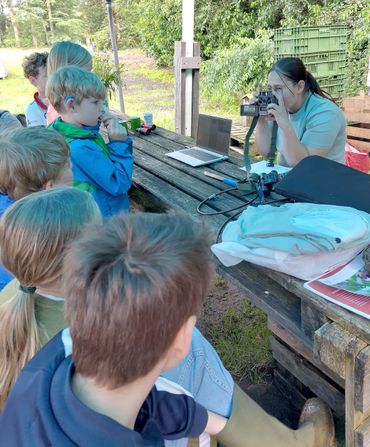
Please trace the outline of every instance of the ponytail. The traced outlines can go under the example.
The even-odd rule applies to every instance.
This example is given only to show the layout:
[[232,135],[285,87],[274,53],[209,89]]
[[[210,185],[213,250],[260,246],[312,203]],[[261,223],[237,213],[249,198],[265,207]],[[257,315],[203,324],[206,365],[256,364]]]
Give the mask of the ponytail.
[[65,248],[78,237],[86,224],[100,219],[99,211],[93,198],[89,193],[73,188],[62,187],[33,193],[15,202],[3,215],[0,222],[0,260],[6,269],[14,275],[22,285],[13,298],[0,306],[0,412],[3,407],[11,389],[17,379],[21,369],[37,352],[49,338],[46,329],[37,319],[35,304],[37,297],[34,286],[43,288],[60,281]]
[[336,101],[331,97],[331,95],[321,88],[318,83],[314,76],[308,71],[306,71],[306,80],[307,90],[308,90],[331,101],[334,102]]
[[0,328],[0,411],[2,411],[8,396],[22,368],[35,354],[40,348],[45,335],[43,330],[38,326],[35,311],[35,294],[25,293],[19,290],[16,295],[4,304],[0,306],[0,319],[1,323]]
[[279,59],[272,67],[270,71],[274,71],[296,83],[302,80],[305,81],[307,91],[310,91],[331,101],[335,102],[333,98],[330,95],[330,94],[321,89],[317,81],[314,77],[306,68],[302,60],[297,57],[284,57],[286,58]]

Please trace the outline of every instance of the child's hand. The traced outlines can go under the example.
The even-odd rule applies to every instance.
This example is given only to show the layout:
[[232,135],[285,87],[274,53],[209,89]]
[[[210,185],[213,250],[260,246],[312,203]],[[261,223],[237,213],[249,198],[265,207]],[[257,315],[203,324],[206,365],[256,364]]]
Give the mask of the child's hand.
[[103,120],[106,127],[110,141],[125,141],[125,140],[127,136],[127,132],[125,128],[119,124],[118,120],[113,118],[111,118],[107,120]]
[[227,420],[226,418],[210,411],[207,411],[208,415],[208,420],[207,425],[204,431],[210,435],[216,435],[222,431],[226,424]]

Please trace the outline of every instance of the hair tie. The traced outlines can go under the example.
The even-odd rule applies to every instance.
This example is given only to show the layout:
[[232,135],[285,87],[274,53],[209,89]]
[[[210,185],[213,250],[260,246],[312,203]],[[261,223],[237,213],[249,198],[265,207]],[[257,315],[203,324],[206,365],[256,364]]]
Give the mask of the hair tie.
[[19,288],[22,292],[26,293],[31,294],[35,293],[36,289],[36,287],[27,287],[20,285],[19,284]]

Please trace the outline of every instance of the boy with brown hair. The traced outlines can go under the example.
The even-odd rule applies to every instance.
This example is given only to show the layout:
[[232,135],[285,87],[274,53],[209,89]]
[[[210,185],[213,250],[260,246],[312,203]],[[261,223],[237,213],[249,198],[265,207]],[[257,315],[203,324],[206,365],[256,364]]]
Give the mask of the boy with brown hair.
[[[50,103],[61,116],[54,121],[50,126],[63,135],[70,145],[74,186],[92,193],[99,207],[103,217],[107,218],[122,211],[129,211],[128,191],[131,186],[133,169],[132,140],[127,135],[126,129],[119,124],[118,120],[105,112],[105,106],[106,88],[97,75],[77,66],[67,66],[60,69],[49,78],[47,86],[47,95]],[[109,140],[106,144],[99,131],[101,121],[105,124]]]
[[45,92],[47,80],[47,65],[48,53],[46,52],[38,53],[40,52],[35,52],[24,58],[22,64],[24,76],[28,79],[31,84],[37,88],[33,101],[26,107],[25,112],[27,127],[38,126],[46,126],[46,114],[48,105]]
[[[163,390],[166,380],[161,379],[161,385],[154,386],[161,372],[176,365],[187,355],[191,343],[193,327],[207,292],[213,270],[209,247],[210,240],[208,231],[187,217],[174,215],[122,214],[114,217],[104,224],[91,227],[81,239],[73,244],[65,259],[64,289],[66,298],[65,309],[73,344],[73,357],[66,355],[68,339],[67,329],[50,341],[24,368],[8,400],[0,421],[0,438],[6,440],[9,446],[43,445],[64,446],[163,446],[163,436],[169,439],[198,436],[205,430],[212,434],[218,433],[226,423],[225,418],[209,413],[187,395],[173,394]],[[29,405],[23,405],[25,397]]]
[[34,445],[73,446],[163,446],[163,438],[176,439],[198,435],[204,431],[216,435],[225,447],[251,447],[272,445],[276,447],[334,447],[333,423],[329,409],[316,398],[306,402],[298,430],[291,430],[266,413],[251,399],[236,389],[230,420],[208,412],[186,395],[172,394],[164,390],[168,380],[156,380],[162,372],[173,367],[185,357],[189,349],[195,320],[207,291],[212,271],[209,246],[210,240],[208,232],[199,224],[184,216],[143,214],[129,215],[120,214],[102,225],[92,227],[78,242],[73,244],[65,260],[64,288],[66,299],[66,318],[70,325],[73,347],[73,358],[71,354],[71,339],[68,330],[64,330],[52,340],[26,365],[11,393],[0,421],[0,441],[5,439],[9,447],[27,447],[31,441]]

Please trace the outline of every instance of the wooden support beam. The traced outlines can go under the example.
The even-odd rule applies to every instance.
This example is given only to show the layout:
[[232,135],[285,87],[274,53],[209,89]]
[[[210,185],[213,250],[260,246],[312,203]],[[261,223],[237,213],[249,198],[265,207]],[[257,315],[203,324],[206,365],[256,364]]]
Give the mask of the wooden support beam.
[[346,358],[349,347],[357,346],[358,351],[366,347],[366,343],[356,337],[345,330],[335,323],[327,323],[315,332],[314,341],[314,355],[323,363],[333,371],[341,378],[346,379]]
[[322,399],[339,415],[344,415],[344,400],[342,392],[318,370],[273,337],[270,338],[273,355],[277,362],[279,363],[297,378],[301,382],[306,386],[311,389],[312,392]]
[[[198,42],[193,42],[193,56],[189,58],[186,54],[186,42],[175,42],[175,54],[174,58],[175,74],[175,132],[184,135],[189,134],[192,138],[196,138],[199,112],[199,90],[200,68],[200,46]],[[192,73],[191,92],[190,102],[191,100],[191,130],[189,133],[187,130],[186,118],[187,114],[187,102],[189,99],[186,92],[187,88],[186,74],[190,69]]]

